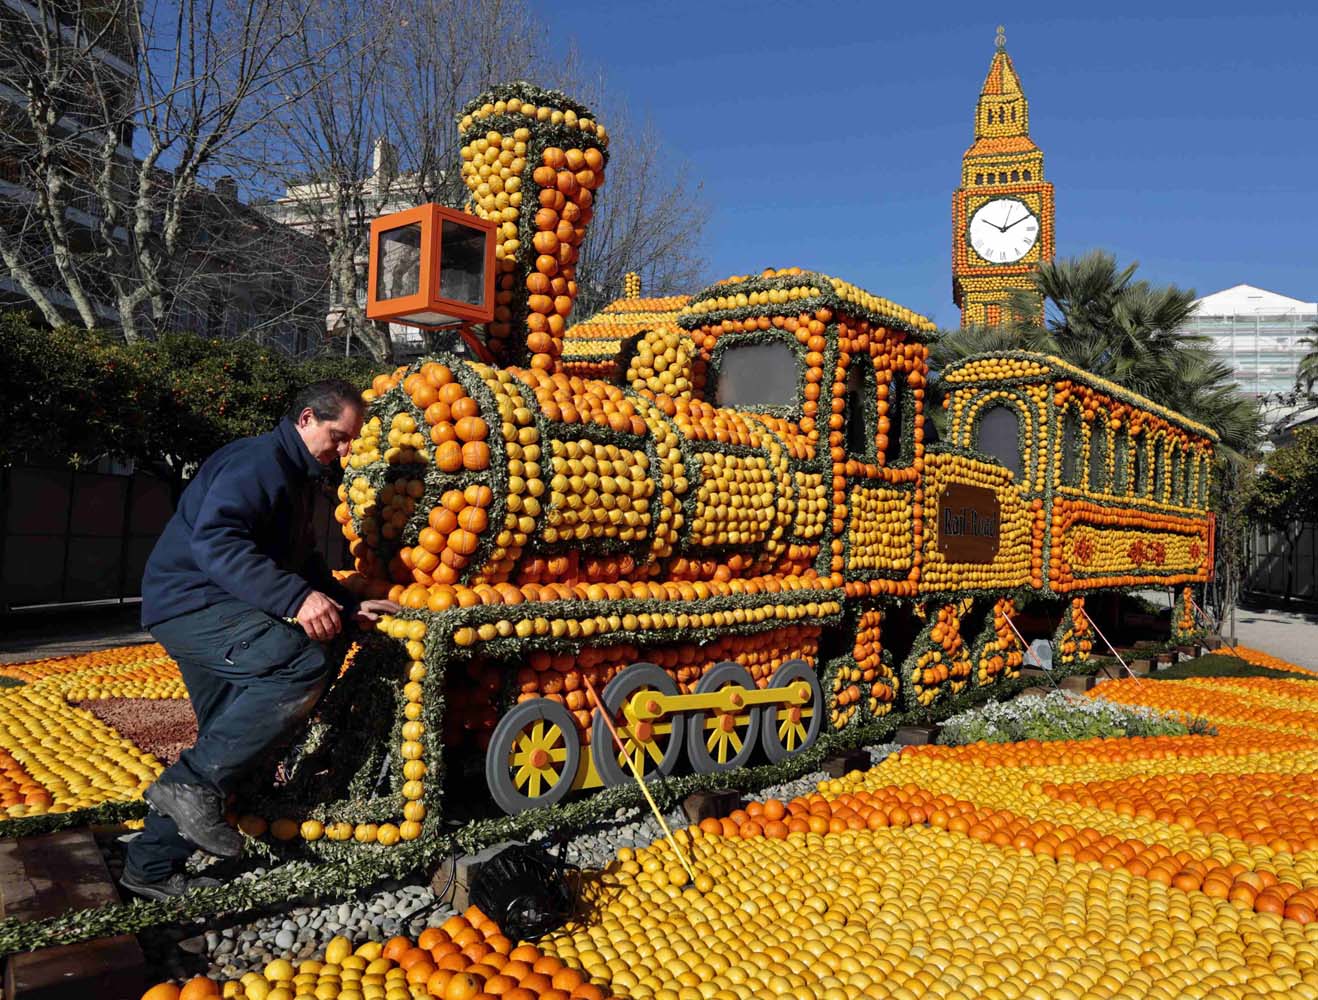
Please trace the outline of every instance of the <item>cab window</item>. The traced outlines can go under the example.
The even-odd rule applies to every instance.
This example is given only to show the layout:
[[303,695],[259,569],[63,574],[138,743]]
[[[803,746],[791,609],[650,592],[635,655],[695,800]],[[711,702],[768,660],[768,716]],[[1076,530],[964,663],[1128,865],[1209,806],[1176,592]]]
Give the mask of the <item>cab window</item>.
[[866,354],[853,359],[848,373],[846,394],[847,406],[846,431],[847,452],[850,457],[873,463],[875,456],[876,379],[872,362]]
[[994,458],[1005,467],[1011,470],[1019,481],[1023,474],[1023,465],[1020,444],[1019,417],[1013,408],[1004,404],[995,404],[987,408],[979,418],[975,446],[980,451]]
[[800,375],[800,365],[796,352],[783,341],[730,344],[720,352],[715,393],[716,405],[723,407],[765,408],[772,407],[796,407]]
[[905,373],[894,374],[889,386],[887,400],[888,405],[886,415],[888,420],[887,443],[884,451],[885,465],[905,464],[911,461],[911,444],[907,439],[906,429],[908,421],[912,419],[912,403],[907,385]]

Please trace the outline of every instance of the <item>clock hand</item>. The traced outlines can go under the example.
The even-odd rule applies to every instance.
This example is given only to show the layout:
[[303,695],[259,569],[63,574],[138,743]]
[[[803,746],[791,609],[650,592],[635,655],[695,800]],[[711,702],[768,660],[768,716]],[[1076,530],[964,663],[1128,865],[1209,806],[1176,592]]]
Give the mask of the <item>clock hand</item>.
[[1007,229],[1011,228],[1020,223],[1031,217],[1028,211],[1022,218],[1017,220],[1009,225],[1003,229],[1003,233]]
[[1008,227],[1007,224],[1014,209],[1014,203],[1009,204],[1008,211],[1004,219],[1004,225],[997,227],[1001,232],[1005,232]]

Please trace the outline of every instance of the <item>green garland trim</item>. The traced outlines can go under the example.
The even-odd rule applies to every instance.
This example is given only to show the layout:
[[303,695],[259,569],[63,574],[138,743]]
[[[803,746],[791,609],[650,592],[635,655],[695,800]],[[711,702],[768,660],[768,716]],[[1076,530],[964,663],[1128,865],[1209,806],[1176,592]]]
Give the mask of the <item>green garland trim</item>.
[[[934,337],[936,326],[923,317],[909,310],[909,317],[899,313],[877,310],[849,300],[838,293],[834,283],[841,280],[819,272],[803,270],[798,273],[773,277],[751,276],[710,286],[697,293],[678,314],[677,323],[687,329],[693,329],[702,325],[764,317],[795,315],[826,309],[896,331],[903,332],[923,343]],[[813,286],[819,290],[818,295],[775,303],[769,302],[701,312],[693,311],[693,307],[707,300]],[[897,309],[903,309],[895,303],[886,303]]]
[[[452,834],[440,834],[428,814],[422,839],[389,847],[343,842],[320,863],[306,859],[288,860],[258,879],[193,892],[179,898],[159,902],[142,900],[68,913],[38,921],[0,920],[0,956],[119,934],[134,933],[163,924],[205,919],[224,912],[232,916],[296,900],[334,900],[386,879],[400,879],[436,864],[455,850],[473,851],[538,830],[581,831],[608,818],[618,809],[642,806],[644,799],[635,785],[623,785],[554,807],[501,818],[474,821]],[[927,724],[929,712],[904,714],[892,713],[839,733],[822,733],[814,746],[784,762],[710,775],[691,774],[647,783],[662,809],[695,791],[724,788],[750,792],[791,780],[818,768],[821,761],[833,753],[878,742],[892,735],[900,726]],[[969,688],[940,707],[933,717],[941,719],[994,697],[1006,698],[1038,684],[1036,678],[1021,676],[988,688]],[[279,855],[263,842],[247,842],[263,855],[277,862]],[[106,807],[61,816],[77,816],[85,824]],[[1058,669],[1051,675],[1056,679],[1087,671]],[[115,803],[123,808],[141,803]]]

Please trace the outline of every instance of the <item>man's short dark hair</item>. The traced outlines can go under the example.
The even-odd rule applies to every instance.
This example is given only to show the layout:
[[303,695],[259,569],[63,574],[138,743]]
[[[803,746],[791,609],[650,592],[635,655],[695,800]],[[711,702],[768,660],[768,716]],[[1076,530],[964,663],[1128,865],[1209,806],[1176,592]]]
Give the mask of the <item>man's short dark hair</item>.
[[325,379],[302,387],[295,393],[287,414],[288,418],[296,422],[303,410],[310,408],[318,421],[334,420],[340,417],[345,407],[350,405],[364,410],[360,391],[347,381],[340,379]]

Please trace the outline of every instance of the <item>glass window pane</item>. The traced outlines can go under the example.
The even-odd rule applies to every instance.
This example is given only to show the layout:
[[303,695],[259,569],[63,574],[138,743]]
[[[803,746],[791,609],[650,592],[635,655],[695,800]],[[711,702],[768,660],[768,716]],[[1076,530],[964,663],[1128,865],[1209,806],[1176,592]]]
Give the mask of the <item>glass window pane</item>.
[[419,292],[421,231],[420,224],[410,224],[381,232],[379,236],[377,246],[376,277],[376,300],[385,300],[414,295]]
[[1079,486],[1079,461],[1080,435],[1079,418],[1074,407],[1068,406],[1065,413],[1061,446],[1062,452],[1062,460],[1061,477],[1063,486]]
[[1023,474],[1020,444],[1018,416],[1012,408],[1004,405],[995,405],[988,408],[980,417],[976,445],[977,449],[995,458],[1005,467],[1011,470],[1019,481]]
[[889,465],[909,463],[912,459],[911,450],[906,438],[905,430],[910,402],[908,396],[906,375],[897,373],[889,384],[887,416],[889,423],[885,453],[885,464]]
[[1114,442],[1114,479],[1113,492],[1117,494],[1125,494],[1128,489],[1128,456],[1130,440],[1128,431],[1123,428],[1117,435]]
[[723,351],[719,361],[716,402],[720,406],[762,407],[795,405],[799,376],[797,356],[791,347],[782,342],[734,344]]
[[1107,459],[1108,435],[1106,422],[1097,419],[1090,430],[1088,484],[1091,491],[1107,492]]
[[847,453],[853,457],[863,461],[873,461],[876,430],[872,425],[872,418],[875,411],[875,378],[870,358],[866,355],[856,359],[852,362],[847,381]]
[[485,249],[487,234],[481,229],[445,219],[441,228],[440,279],[440,297],[473,305],[482,305],[485,291]]

